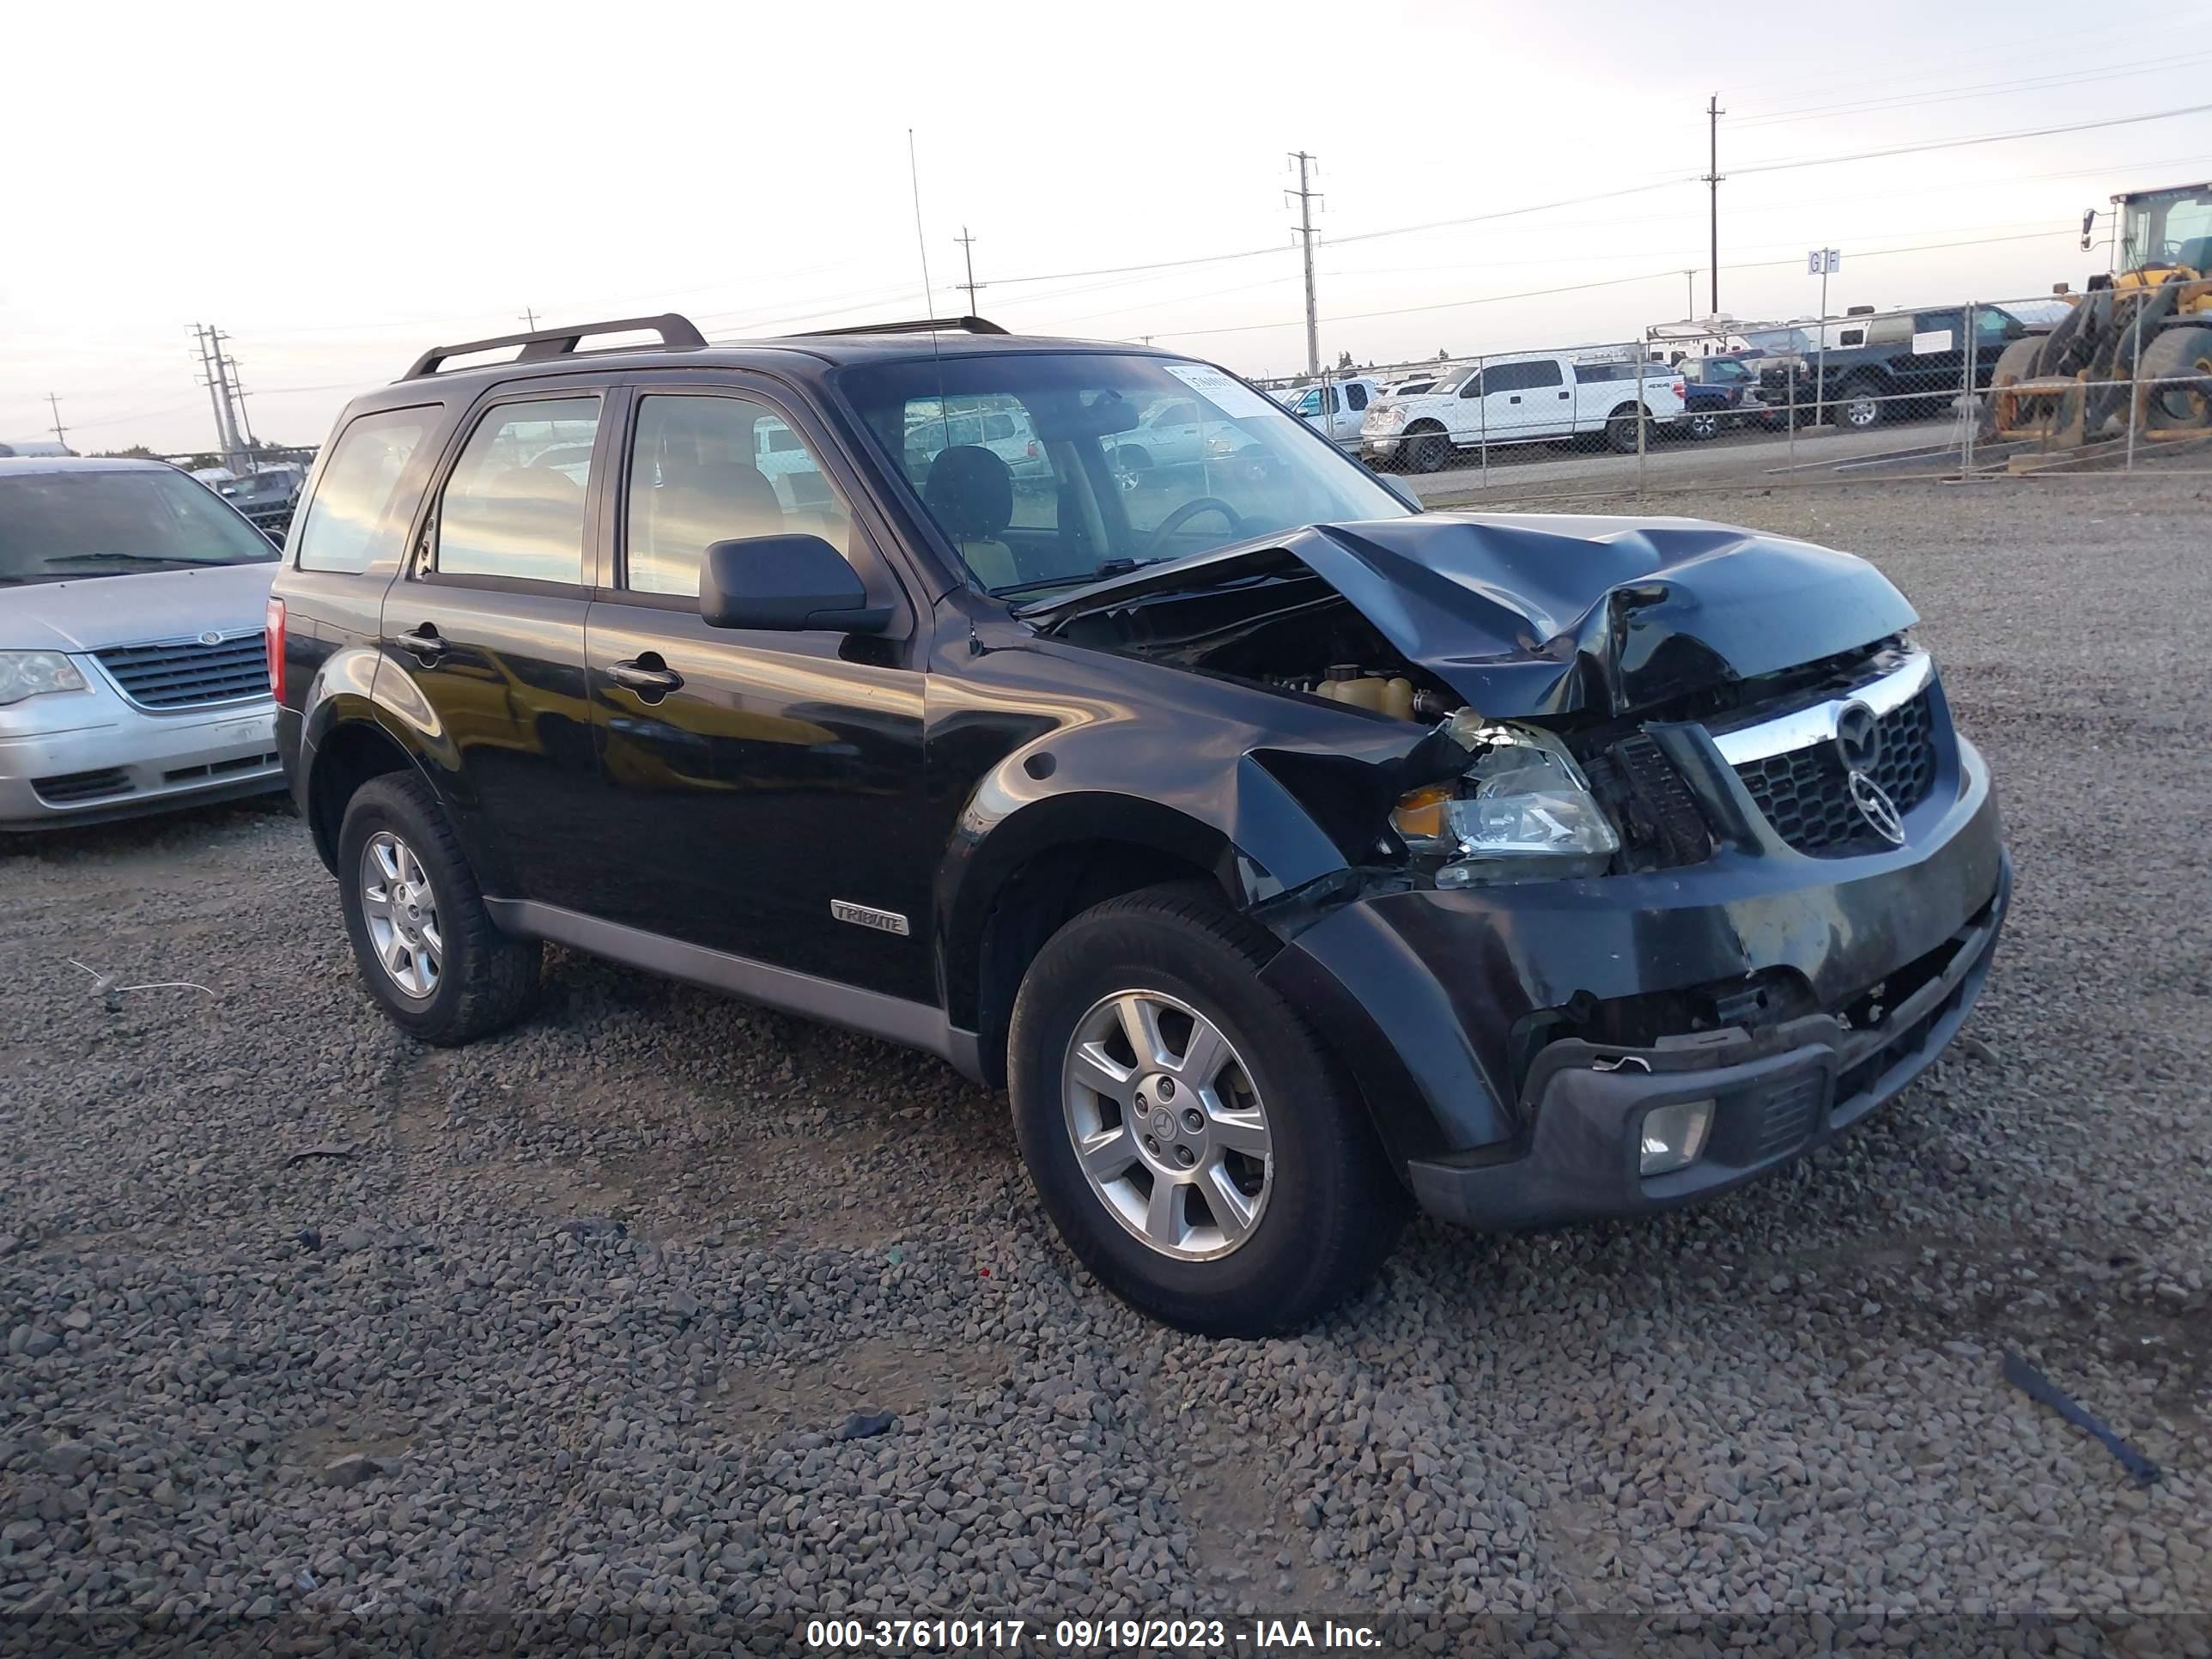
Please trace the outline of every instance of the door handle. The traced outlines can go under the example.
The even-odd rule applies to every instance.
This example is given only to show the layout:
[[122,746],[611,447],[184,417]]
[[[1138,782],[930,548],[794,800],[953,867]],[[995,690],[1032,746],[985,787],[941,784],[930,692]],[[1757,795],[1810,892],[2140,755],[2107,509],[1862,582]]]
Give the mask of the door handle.
[[1519,404],[1523,401],[1519,394],[1514,394],[1510,397],[1509,402],[1513,404]]
[[1562,390],[1556,395],[1559,400],[1568,400],[1571,395],[1569,392]]
[[684,678],[678,672],[659,663],[657,659],[652,664],[640,659],[613,663],[609,671],[610,678],[617,684],[638,694],[641,700],[649,702],[655,702],[684,684]]
[[394,637],[398,644],[427,661],[443,654],[447,647],[434,625],[425,623],[412,630],[400,633]]

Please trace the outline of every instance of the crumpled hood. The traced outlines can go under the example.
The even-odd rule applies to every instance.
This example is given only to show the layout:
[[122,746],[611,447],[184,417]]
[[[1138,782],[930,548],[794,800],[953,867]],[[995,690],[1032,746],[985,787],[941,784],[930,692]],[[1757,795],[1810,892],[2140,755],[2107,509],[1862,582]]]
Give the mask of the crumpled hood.
[[264,562],[150,571],[137,574],[84,577],[21,586],[0,586],[0,649],[40,649],[82,653],[154,641],[188,638],[207,630],[228,635],[264,627],[266,603],[278,564],[275,559]]
[[1693,520],[1542,514],[1423,514],[1403,519],[1306,528],[1131,573],[1024,609],[1023,617],[1048,632],[1079,616],[1306,568],[1336,589],[1402,653],[1492,717],[1626,713],[1693,690],[1784,670],[1869,643],[1912,625],[1917,614],[1893,586],[1865,560],[1795,539]]

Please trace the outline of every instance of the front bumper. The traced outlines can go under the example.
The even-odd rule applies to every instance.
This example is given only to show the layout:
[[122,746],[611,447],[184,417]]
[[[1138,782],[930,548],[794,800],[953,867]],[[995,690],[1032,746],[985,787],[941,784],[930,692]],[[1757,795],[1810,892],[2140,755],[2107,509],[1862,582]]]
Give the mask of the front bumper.
[[1404,441],[1402,434],[1362,434],[1358,447],[1363,458],[1376,460],[1391,460],[1397,457]]
[[[1829,1142],[1903,1091],[1957,1034],[1987,977],[2011,889],[2008,860],[1996,896],[1952,939],[1939,970],[1869,1029],[1853,1030],[1835,1014],[1814,1014],[1760,1034],[1729,1030],[1680,1045],[1636,1049],[1565,1042],[1546,1051],[1531,1082],[1532,1127],[1524,1144],[1503,1156],[1477,1152],[1408,1164],[1407,1179],[1423,1210],[1462,1225],[1507,1230],[1656,1212],[1697,1201],[1743,1183]],[[1701,1100],[1715,1103],[1704,1156],[1686,1168],[1651,1177],[1639,1174],[1642,1120],[1655,1108]]]
[[[1879,854],[1823,859],[1796,852],[1759,823],[1694,867],[1447,892],[1414,889],[1380,893],[1332,910],[1293,935],[1261,975],[1330,1037],[1364,1090],[1387,1146],[1425,1210],[1466,1225],[1516,1228],[1664,1209],[1724,1190],[1825,1142],[1900,1091],[1954,1036],[1984,981],[2010,891],[2010,868],[1986,766],[1967,742],[1947,743],[1938,789],[1905,816],[1906,844]],[[1708,1097],[1718,1103],[1705,1156],[1686,1170],[1645,1178],[1638,1170],[1643,1115],[1654,1106]]]
[[60,729],[21,732],[0,727],[0,831],[24,831],[99,822],[281,789],[284,786],[276,751],[274,703],[266,700],[160,714],[142,712],[111,695],[70,696],[62,714],[71,722]]

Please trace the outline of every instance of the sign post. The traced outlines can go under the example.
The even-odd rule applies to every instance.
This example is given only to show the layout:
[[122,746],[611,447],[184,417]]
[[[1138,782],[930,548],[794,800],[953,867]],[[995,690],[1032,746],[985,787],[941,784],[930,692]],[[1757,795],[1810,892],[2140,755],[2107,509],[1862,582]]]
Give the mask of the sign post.
[[1820,424],[1825,394],[1825,353],[1828,311],[1827,296],[1827,277],[1840,269],[1840,251],[1832,247],[1808,251],[1808,274],[1818,275],[1821,279],[1818,346],[1816,351],[1816,390],[1814,423]]

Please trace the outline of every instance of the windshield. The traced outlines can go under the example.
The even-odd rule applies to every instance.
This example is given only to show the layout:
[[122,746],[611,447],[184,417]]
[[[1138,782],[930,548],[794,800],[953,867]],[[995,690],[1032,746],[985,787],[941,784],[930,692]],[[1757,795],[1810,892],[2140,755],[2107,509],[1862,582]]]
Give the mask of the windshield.
[[1308,524],[1404,517],[1412,508],[1276,403],[1220,370],[1193,362],[1102,354],[1010,353],[916,360],[848,369],[838,379],[876,445],[909,479],[935,524],[986,590],[1007,594],[1068,585]]
[[179,472],[151,470],[55,471],[0,476],[0,584],[17,585],[139,573],[156,569],[274,562],[279,555],[272,544],[199,484]]
[[2122,232],[2121,269],[2129,270],[2174,263],[2201,268],[2212,260],[2212,185],[2149,195],[2124,204]]

